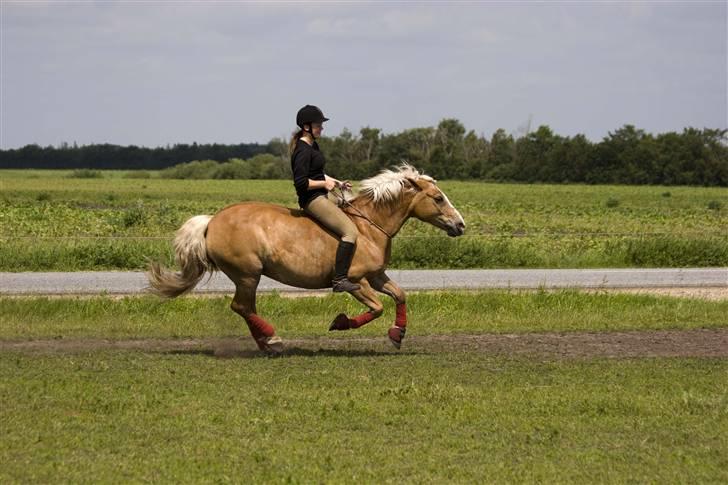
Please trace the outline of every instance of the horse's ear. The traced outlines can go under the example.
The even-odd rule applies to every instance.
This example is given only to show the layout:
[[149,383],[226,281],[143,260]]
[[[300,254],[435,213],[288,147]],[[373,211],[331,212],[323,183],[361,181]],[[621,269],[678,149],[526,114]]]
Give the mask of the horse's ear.
[[405,176],[405,178],[411,185],[416,191],[421,191],[422,189],[419,185],[416,179],[410,176]]

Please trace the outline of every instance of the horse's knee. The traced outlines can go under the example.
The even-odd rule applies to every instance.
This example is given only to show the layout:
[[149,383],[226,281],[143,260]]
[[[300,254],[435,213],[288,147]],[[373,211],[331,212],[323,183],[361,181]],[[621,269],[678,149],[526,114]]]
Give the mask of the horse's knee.
[[239,312],[239,305],[233,300],[230,304],[230,308],[237,313]]
[[243,317],[254,339],[257,341],[261,338],[266,337],[271,337],[275,335],[275,328],[267,321],[255,313],[251,307],[249,306],[233,300],[230,305],[231,309]]
[[406,303],[406,293],[400,286],[395,284],[391,280],[382,284],[380,290],[389,295],[393,299],[396,304],[402,304]]
[[254,313],[254,309],[250,306],[252,305],[239,301],[233,300],[230,305],[230,307],[234,312],[247,319],[250,315]]
[[382,304],[380,303],[376,303],[378,304],[372,304],[370,307],[370,311],[373,315],[375,319],[382,315],[384,309]]

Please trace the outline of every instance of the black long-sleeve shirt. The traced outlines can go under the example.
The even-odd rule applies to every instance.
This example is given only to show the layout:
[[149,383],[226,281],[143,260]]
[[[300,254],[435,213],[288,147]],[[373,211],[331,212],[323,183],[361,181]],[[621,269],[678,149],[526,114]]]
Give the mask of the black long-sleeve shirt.
[[308,190],[308,179],[317,180],[325,180],[324,172],[325,158],[316,141],[311,145],[301,139],[298,139],[294,151],[291,155],[291,165],[293,177],[293,183],[297,192],[299,206],[302,208],[315,197],[328,195],[328,190],[324,188],[319,188]]

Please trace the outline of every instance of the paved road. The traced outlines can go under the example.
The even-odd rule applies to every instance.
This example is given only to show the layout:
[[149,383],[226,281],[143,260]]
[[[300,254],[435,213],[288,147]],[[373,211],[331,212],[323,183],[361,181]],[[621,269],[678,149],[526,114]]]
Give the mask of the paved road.
[[[656,268],[652,269],[537,269],[473,270],[388,270],[387,274],[406,290],[446,289],[513,288],[673,288],[679,287],[704,288],[728,288],[728,268],[693,268],[671,269]],[[144,272],[106,272],[42,272],[0,273],[0,294],[34,294],[38,295],[73,294],[142,294],[147,283]],[[210,281],[199,285],[192,293],[234,293],[234,285],[222,272],[216,272]],[[304,292],[312,290],[285,285],[263,276],[258,289],[260,293],[277,290],[281,292]]]

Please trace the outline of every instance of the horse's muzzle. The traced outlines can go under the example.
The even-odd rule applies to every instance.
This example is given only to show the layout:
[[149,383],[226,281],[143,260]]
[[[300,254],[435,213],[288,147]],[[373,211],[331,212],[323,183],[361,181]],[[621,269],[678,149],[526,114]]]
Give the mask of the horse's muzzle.
[[465,226],[466,225],[462,222],[458,222],[458,223],[450,225],[448,227],[446,231],[449,237],[456,237],[464,234]]

